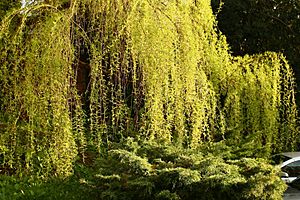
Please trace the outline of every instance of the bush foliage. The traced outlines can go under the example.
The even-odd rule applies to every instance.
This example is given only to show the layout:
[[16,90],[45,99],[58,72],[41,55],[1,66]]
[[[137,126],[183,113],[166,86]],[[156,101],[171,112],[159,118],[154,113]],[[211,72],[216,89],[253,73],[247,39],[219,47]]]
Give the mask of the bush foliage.
[[91,184],[95,186],[103,199],[183,199],[187,200],[191,199],[216,200],[231,199],[229,200],[240,199],[248,200],[255,199],[281,199],[281,196],[286,187],[277,174],[279,169],[272,166],[262,159],[245,158],[238,160],[232,160],[224,157],[211,154],[212,153],[202,154],[200,149],[195,150],[179,149],[172,146],[153,143],[145,143],[138,145],[137,149],[125,150],[127,145],[125,140],[123,149],[111,149],[106,156],[98,160],[96,169],[99,174],[92,179]]
[[[42,181],[32,178],[20,178],[4,176],[0,176],[1,185],[0,199],[6,200],[23,199],[82,199],[125,200],[134,199],[181,200],[192,200],[196,199],[211,200],[232,200],[281,199],[286,186],[284,182],[277,176],[279,169],[268,164],[266,160],[249,158],[237,159],[230,159],[237,157],[228,151],[222,155],[215,155],[207,151],[207,147],[193,150],[189,149],[177,148],[174,146],[158,144],[154,142],[139,143],[129,138],[117,144],[112,144],[113,147],[105,154],[97,158],[88,168],[86,165],[76,164],[74,175],[67,179],[51,179],[47,181]],[[128,146],[136,146],[129,149]],[[217,147],[224,146],[222,143]]]

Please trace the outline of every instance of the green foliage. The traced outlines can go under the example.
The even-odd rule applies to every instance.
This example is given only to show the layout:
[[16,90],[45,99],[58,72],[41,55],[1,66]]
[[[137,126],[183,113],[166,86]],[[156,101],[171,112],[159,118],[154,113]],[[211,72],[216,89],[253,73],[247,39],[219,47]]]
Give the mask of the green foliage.
[[[188,200],[197,199],[209,200],[228,199],[232,200],[273,199],[282,199],[282,194],[286,187],[285,183],[277,176],[279,168],[267,164],[265,160],[245,158],[237,160],[226,159],[208,153],[204,156],[199,153],[199,150],[177,149],[169,145],[164,146],[163,150],[160,155],[157,148],[158,144],[152,142],[150,143],[144,143],[136,149],[136,153],[120,148],[111,150],[108,155],[104,155],[97,160],[96,163],[88,168],[80,164],[75,166],[74,176],[67,179],[50,179],[46,181],[37,180],[32,178],[17,178],[13,176],[0,176],[0,199],[92,199],[114,199],[118,200],[139,199],[177,200],[184,199]],[[171,153],[173,159],[166,160]],[[148,149],[147,154],[143,149]],[[223,155],[232,154],[229,152]],[[116,146],[123,145],[118,143]],[[137,152],[143,152],[141,155]],[[151,155],[152,159],[148,159]]]
[[[294,149],[297,141],[297,121],[297,111],[295,103],[295,96],[293,88],[295,87],[294,79],[290,76],[292,72],[285,59],[280,55],[273,53],[265,53],[265,54],[250,57],[246,56],[237,60],[237,68],[232,73],[229,81],[231,82],[223,92],[226,97],[224,99],[224,116],[227,126],[227,139],[233,139],[233,144],[237,144],[242,143],[243,148],[249,146],[253,152],[257,156],[261,157],[271,152],[289,151],[289,148]],[[289,143],[291,147],[286,147],[285,143]],[[296,141],[294,144],[292,141]]]
[[155,199],[160,200],[180,200],[181,198],[175,193],[171,193],[171,192],[167,190],[164,190],[160,192],[155,196]]
[[[42,19],[37,20],[33,10],[31,16],[24,14],[21,18],[21,23],[17,30],[12,31],[4,25],[18,17],[13,13],[2,22],[2,30],[0,35],[1,57],[1,76],[0,80],[1,90],[1,113],[3,121],[5,125],[1,132],[0,146],[7,150],[1,152],[4,161],[0,164],[18,173],[24,172],[29,173],[38,174],[42,176],[48,176],[49,172],[53,175],[62,176],[68,175],[72,170],[74,159],[77,153],[73,134],[69,108],[70,94],[70,81],[72,70],[70,66],[72,58],[71,54],[72,50],[70,43],[68,22],[62,14],[58,13],[53,13],[45,14]],[[43,14],[38,10],[36,14]],[[35,20],[37,24],[30,24]],[[33,29],[29,31],[30,26]]]
[[[97,170],[100,174],[95,176],[91,182],[94,187],[98,188],[99,195],[104,199],[130,199],[134,198],[147,199],[209,199],[213,200],[222,199],[241,199],[245,200],[258,199],[281,199],[286,186],[277,174],[279,169],[267,164],[265,160],[246,158],[238,160],[224,160],[223,158],[209,154],[205,156],[199,156],[198,150],[176,150],[171,146],[164,146],[164,151],[157,151],[158,144],[152,143],[146,143],[141,145],[137,152],[144,152],[135,154],[121,149],[111,151],[113,152],[127,152],[126,162],[118,156],[109,156],[105,165],[102,159],[98,161]],[[147,161],[147,173],[136,173],[136,170],[127,170],[130,169],[144,169]],[[144,160],[144,162],[135,162],[134,166],[129,160]],[[172,159],[165,160],[170,152],[172,152]],[[143,149],[148,149],[146,154]]]
[[[227,0],[221,1],[217,0],[212,0],[212,4],[216,11],[222,1],[222,9],[217,13],[218,28],[225,34],[231,50],[234,55],[241,55],[249,54],[251,55],[268,51],[280,52],[284,54],[295,71],[297,85],[299,85],[300,70],[299,69],[300,59],[299,52],[299,42],[300,16],[299,18],[300,5],[298,0],[280,1],[282,0],[272,0],[267,2],[263,0],[247,0],[243,1],[235,0]],[[297,95],[297,102],[299,105],[299,95]]]
[[[251,0],[240,1],[236,0],[224,0],[222,6],[222,7],[217,17],[218,21],[218,26],[228,39],[228,41],[234,54],[238,55],[262,53],[262,52],[269,51],[284,52],[285,54],[293,64],[299,63],[296,55],[298,50],[297,43],[293,43],[298,36],[300,20],[298,16],[300,7],[299,1],[295,0],[286,1],[274,0],[267,2],[260,0],[257,1]],[[220,0],[212,0],[212,4],[214,8],[219,7]]]
[[106,160],[101,160],[100,163],[106,163],[106,164],[114,166],[113,168],[110,168],[110,170],[114,171],[118,172],[116,171],[126,172],[130,174],[134,174],[142,176],[146,176],[151,170],[151,166],[146,159],[140,157],[128,151],[120,149],[117,150],[112,150],[108,151],[108,157],[104,159]]
[[260,159],[254,160],[256,159],[248,159],[244,158],[244,159],[228,162],[231,164],[237,165],[240,169],[240,173],[246,178],[247,182],[243,187],[245,189],[242,194],[245,199],[277,199],[286,188],[286,185],[281,183],[283,182],[277,177],[279,169],[267,164],[264,160]]
[[[81,162],[87,163],[91,161],[90,149],[97,152],[103,165],[115,164],[115,169],[137,176],[153,175],[152,167],[159,169],[194,166],[194,162],[201,162],[193,150],[215,142],[224,141],[242,155],[247,148],[249,156],[266,157],[275,152],[294,149],[297,141],[297,113],[294,97],[294,85],[293,74],[286,61],[281,55],[271,53],[243,58],[231,56],[224,36],[217,32],[215,18],[208,0],[185,1],[135,0],[130,1],[118,0],[90,0],[66,1],[49,0],[36,2],[22,9],[11,12],[1,21],[0,38],[0,164],[5,174],[35,174],[41,177],[70,175],[77,155]],[[194,177],[194,172],[184,170],[180,173],[177,168],[174,173],[178,176]],[[123,149],[114,149],[114,142],[127,141]],[[176,153],[183,152],[185,148],[190,149],[190,154],[178,157]],[[159,141],[159,145],[138,147],[143,144]],[[152,188],[145,179],[142,188]],[[115,198],[115,194],[104,194],[108,198]],[[130,141],[129,137],[137,139],[138,142]],[[134,185],[140,182],[129,182]]]
[[2,20],[6,14],[12,10],[13,9],[20,8],[21,6],[21,2],[18,0],[2,0],[0,3],[0,21],[2,21]]
[[26,200],[30,199],[41,200],[53,200],[57,199],[68,200],[68,199],[73,200],[80,200],[97,199],[97,193],[91,188],[87,185],[82,183],[78,180],[74,179],[63,180],[57,179],[51,179],[46,182],[25,178],[18,178],[11,176],[10,177],[1,175],[0,178],[0,200]]

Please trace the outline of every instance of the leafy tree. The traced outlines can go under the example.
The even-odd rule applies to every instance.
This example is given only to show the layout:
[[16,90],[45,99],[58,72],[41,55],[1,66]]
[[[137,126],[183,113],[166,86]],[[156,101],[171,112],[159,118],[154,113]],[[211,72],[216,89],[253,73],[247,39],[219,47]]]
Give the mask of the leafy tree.
[[267,51],[283,52],[292,66],[296,75],[296,79],[299,89],[300,77],[300,48],[299,50],[300,42],[300,4],[298,0],[272,0],[268,1],[260,0],[247,0],[243,1],[235,0],[223,0],[221,6],[219,0],[213,0],[212,3],[216,14],[218,12],[217,17],[219,29],[226,35],[231,50],[234,55],[240,55],[261,53]]
[[[217,16],[218,22],[218,26],[222,32],[226,35],[232,51],[236,55],[253,54],[268,51],[276,51],[293,50],[295,53],[298,43],[297,38],[300,26],[300,18],[299,14],[300,6],[299,1],[293,0],[282,1],[282,0],[263,1],[259,0],[248,0],[244,1],[232,0],[225,0],[220,11]],[[217,10],[218,2],[212,1],[215,12]],[[290,42],[294,40],[294,44]],[[290,46],[292,48],[286,48]]]
[[[251,156],[264,157],[281,150],[293,150],[297,142],[297,113],[294,97],[294,81],[292,72],[283,55],[269,52],[259,55],[240,57],[235,57],[230,54],[224,36],[216,31],[216,24],[209,0],[166,1],[154,0],[78,0],[68,4],[60,4],[66,1],[53,1],[37,2],[20,10],[8,14],[0,24],[0,126],[0,163],[5,173],[34,174],[44,177],[53,175],[66,176],[70,174],[77,155],[84,163],[88,158],[87,149],[91,148],[99,154],[106,154],[113,143],[132,136],[140,141],[156,141],[178,148],[196,149],[202,145],[225,140],[228,145],[251,150]],[[135,165],[146,162],[136,156],[126,157],[124,151],[117,151],[114,155],[124,157],[125,161]]]

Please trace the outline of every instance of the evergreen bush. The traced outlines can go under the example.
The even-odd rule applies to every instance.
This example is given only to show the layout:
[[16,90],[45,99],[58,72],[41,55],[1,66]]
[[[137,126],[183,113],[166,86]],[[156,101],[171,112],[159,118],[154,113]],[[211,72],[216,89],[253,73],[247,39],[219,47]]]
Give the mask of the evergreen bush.
[[[138,155],[132,152],[124,150],[111,150],[108,155],[106,162],[102,160],[98,161],[97,169],[100,174],[94,178],[92,185],[96,187],[101,196],[105,196],[106,200],[108,194],[113,194],[113,199],[133,199],[137,198],[144,199],[180,199],[191,200],[195,199],[212,200],[227,200],[277,199],[281,199],[286,187],[285,183],[278,177],[279,168],[269,165],[266,160],[261,159],[245,158],[237,160],[229,160],[212,154],[202,155],[196,150],[177,149],[172,146],[166,146],[148,142],[139,146],[136,152],[144,152]],[[121,155],[126,154],[126,159]],[[168,157],[171,153],[172,157]],[[161,147],[158,151],[158,146]],[[143,173],[136,173],[143,171]],[[116,152],[118,156],[115,156]]]

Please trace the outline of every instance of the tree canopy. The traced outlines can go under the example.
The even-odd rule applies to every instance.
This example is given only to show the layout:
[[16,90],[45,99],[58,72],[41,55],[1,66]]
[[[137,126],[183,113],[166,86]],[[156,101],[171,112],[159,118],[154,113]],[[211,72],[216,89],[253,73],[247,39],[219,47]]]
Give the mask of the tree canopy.
[[[215,12],[217,12],[218,28],[226,35],[231,51],[235,55],[240,55],[261,53],[267,51],[271,51],[280,52],[284,54],[293,68],[296,76],[296,81],[299,89],[300,71],[300,57],[299,53],[300,31],[300,4],[298,0],[273,0],[269,1],[257,0],[247,0],[243,1],[235,0],[225,0],[220,6],[220,1],[214,0],[212,2]],[[298,105],[300,102],[298,94]]]
[[111,143],[121,141],[125,138],[132,137],[139,141],[158,141],[165,144],[194,149],[206,144],[222,141],[238,149],[250,149],[252,156],[266,157],[275,152],[295,149],[297,142],[297,111],[294,96],[294,82],[293,73],[283,55],[269,52],[253,56],[237,57],[231,55],[224,36],[216,30],[216,22],[209,0],[164,1],[158,0],[77,0],[70,3],[59,1],[47,1],[29,5],[19,10],[12,11],[1,21],[0,38],[0,123],[0,159],[2,167],[8,173],[35,173],[45,177],[50,175],[65,176],[71,172],[73,163],[78,154],[84,161],[86,148],[94,148],[101,155],[109,150]]

